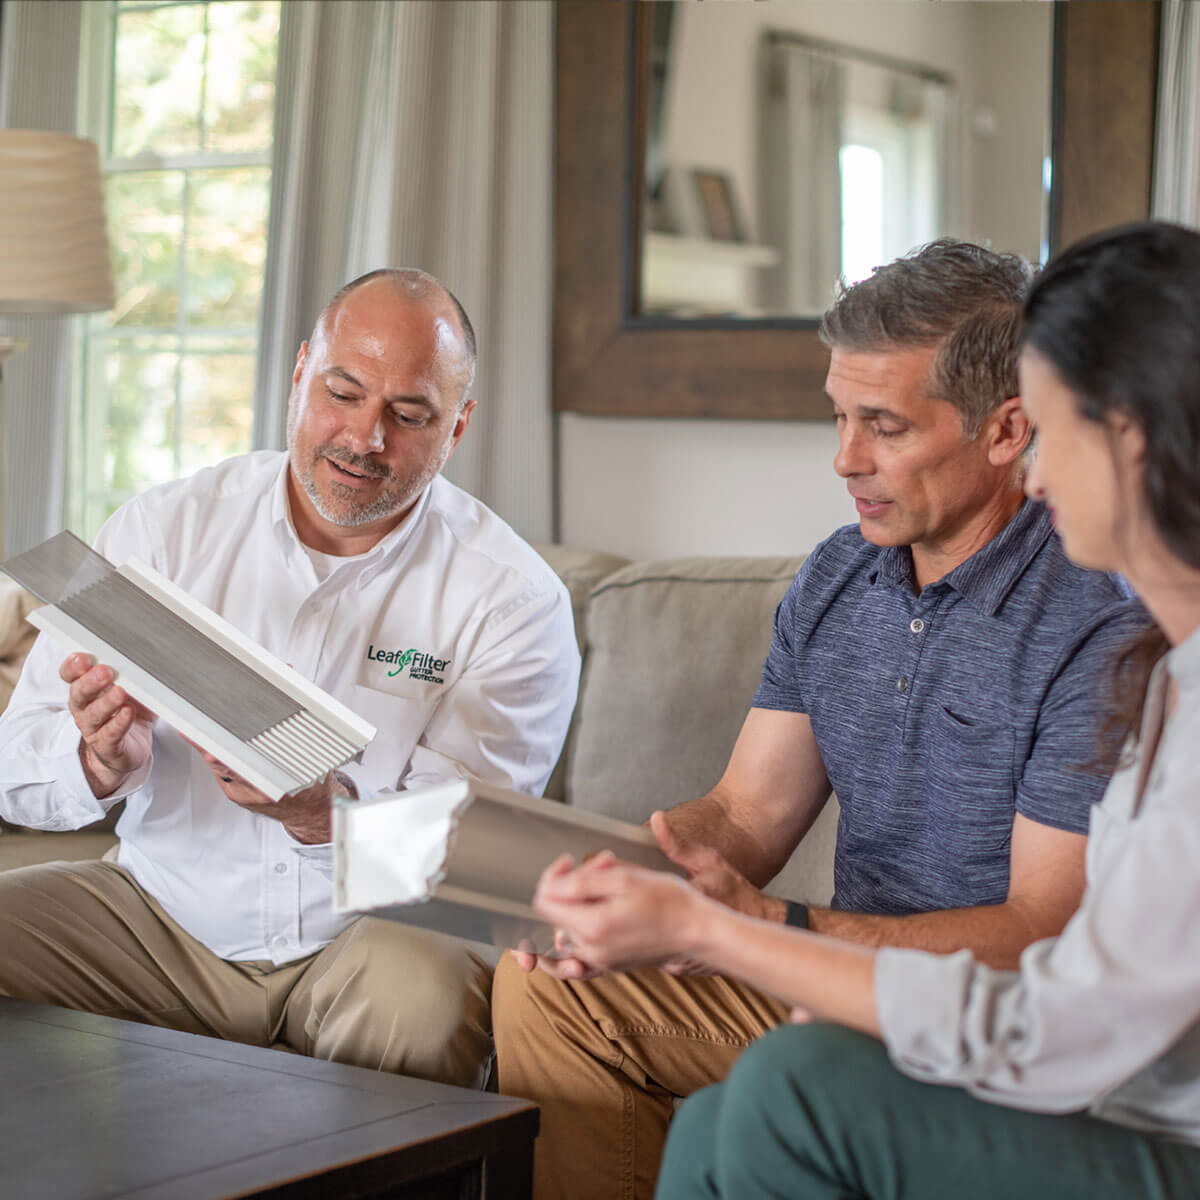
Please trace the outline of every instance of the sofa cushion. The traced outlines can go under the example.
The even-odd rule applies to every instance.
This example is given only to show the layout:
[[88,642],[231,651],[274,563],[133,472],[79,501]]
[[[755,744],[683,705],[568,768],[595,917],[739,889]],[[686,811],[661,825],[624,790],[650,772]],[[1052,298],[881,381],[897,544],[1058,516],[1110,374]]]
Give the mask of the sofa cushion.
[[586,616],[590,594],[600,581],[628,564],[630,560],[617,555],[554,544],[538,544],[533,547],[545,560],[567,587],[570,597],[579,649],[583,654],[586,644]]
[[[586,626],[588,599],[592,590],[601,580],[627,564],[629,560],[615,555],[554,544],[543,544],[534,546],[567,587],[570,596],[576,636],[581,654],[586,654]],[[562,800],[565,792],[566,766],[570,750],[577,729],[578,706],[573,715],[563,751],[544,792],[547,798]]]
[[[567,798],[570,803],[632,821],[644,821],[655,808],[667,808],[707,792],[720,778],[752,699],[771,638],[773,611],[802,563],[802,557],[701,557],[632,564],[603,580],[592,592],[588,613],[588,646],[575,735],[568,761]],[[832,893],[832,841],[836,825],[836,803],[830,804],[770,890],[820,904]]]
[[101,858],[117,841],[116,836],[108,832],[63,832],[49,833],[25,830],[7,833],[0,841],[0,872],[49,861],[81,861]]
[[[25,658],[37,635],[37,630],[25,620],[27,614],[42,603],[6,576],[0,575],[0,712],[6,707],[18,680]],[[0,833],[13,828],[0,818]]]

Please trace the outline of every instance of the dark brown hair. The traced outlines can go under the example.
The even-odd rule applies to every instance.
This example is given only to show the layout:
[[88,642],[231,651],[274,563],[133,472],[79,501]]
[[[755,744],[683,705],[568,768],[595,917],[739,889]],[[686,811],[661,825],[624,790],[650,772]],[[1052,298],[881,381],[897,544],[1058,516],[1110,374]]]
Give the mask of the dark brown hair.
[[[1200,232],[1162,222],[1141,222],[1097,235],[1074,245],[1049,264],[1036,281],[1026,301],[1022,343],[1044,357],[1075,396],[1081,416],[1099,423],[1115,411],[1137,422],[1145,438],[1144,497],[1156,529],[1170,552],[1187,565],[1200,568]],[[1162,630],[1154,627],[1134,639],[1118,657],[1112,681],[1115,712],[1104,728],[1107,743],[1138,737],[1149,675],[1169,646]]]
[[959,408],[967,437],[975,437],[989,414],[1005,400],[1018,394],[1017,365],[1023,300],[1033,274],[1030,264],[1018,255],[997,253],[972,243],[947,238],[934,241],[876,269],[870,277],[841,290],[834,304],[824,315],[818,332],[825,346],[860,352],[933,345],[941,346],[933,364],[932,379],[936,395]]

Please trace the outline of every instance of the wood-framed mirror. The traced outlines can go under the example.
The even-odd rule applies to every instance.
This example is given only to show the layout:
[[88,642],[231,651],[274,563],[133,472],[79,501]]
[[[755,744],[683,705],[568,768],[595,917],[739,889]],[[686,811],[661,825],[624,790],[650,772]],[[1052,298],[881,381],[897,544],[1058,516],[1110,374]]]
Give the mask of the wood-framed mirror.
[[[639,253],[646,215],[641,197],[655,4],[608,0],[560,0],[557,9],[556,62],[554,344],[553,397],[556,411],[611,416],[824,419],[830,414],[822,389],[828,359],[811,319],[667,319],[640,314]],[[1046,234],[1051,251],[1099,228],[1149,214],[1160,6],[1151,0],[1062,0],[1054,6],[1051,135],[1052,176]]]

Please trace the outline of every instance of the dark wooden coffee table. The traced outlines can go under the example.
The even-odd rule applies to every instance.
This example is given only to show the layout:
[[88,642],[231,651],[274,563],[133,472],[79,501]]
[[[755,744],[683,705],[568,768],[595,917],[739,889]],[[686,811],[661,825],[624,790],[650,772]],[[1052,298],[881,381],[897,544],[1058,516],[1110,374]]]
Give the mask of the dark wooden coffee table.
[[528,1102],[56,1008],[0,998],[0,1193],[8,1200],[208,1200],[220,1197],[336,1198],[419,1197],[424,1200],[528,1198],[538,1113]]

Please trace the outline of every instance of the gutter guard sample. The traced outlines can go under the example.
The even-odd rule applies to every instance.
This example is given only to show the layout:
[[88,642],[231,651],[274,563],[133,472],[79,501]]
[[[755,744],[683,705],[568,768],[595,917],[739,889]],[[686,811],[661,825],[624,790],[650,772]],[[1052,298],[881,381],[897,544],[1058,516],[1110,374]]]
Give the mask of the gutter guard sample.
[[125,691],[274,800],[322,781],[330,771],[356,757],[375,735],[376,729],[149,567],[133,559],[118,569],[67,531],[0,565],[13,579],[47,603],[26,618],[71,651],[83,651],[112,668]]
[[334,909],[339,912],[362,912],[478,942],[553,954],[553,930],[530,906],[540,874],[557,856],[568,852],[578,860],[607,848],[626,862],[683,876],[683,872],[662,854],[650,830],[587,811],[472,780],[455,780],[363,802],[336,799],[333,816],[335,859]]

